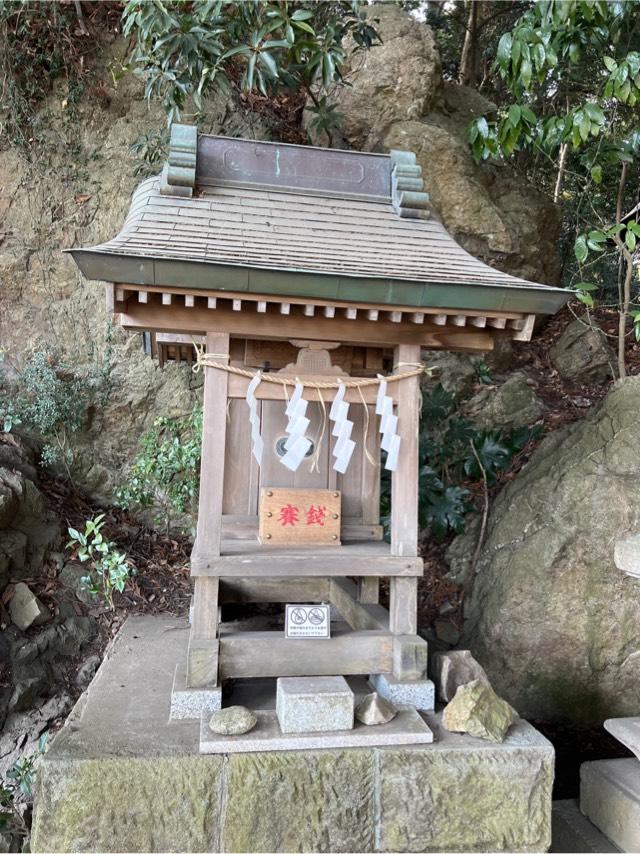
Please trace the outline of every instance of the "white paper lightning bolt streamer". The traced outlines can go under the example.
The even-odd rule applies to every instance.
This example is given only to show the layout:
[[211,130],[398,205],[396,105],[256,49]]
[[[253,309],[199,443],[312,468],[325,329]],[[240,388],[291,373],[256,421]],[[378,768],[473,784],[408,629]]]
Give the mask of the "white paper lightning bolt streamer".
[[260,418],[257,406],[257,400],[254,393],[261,381],[261,374],[259,371],[251,381],[248,386],[246,396],[246,401],[250,411],[249,418],[251,426],[252,454],[260,467],[264,449],[264,443],[260,433]]
[[338,472],[344,474],[347,468],[355,448],[355,442],[350,438],[354,424],[348,419],[349,403],[343,400],[347,389],[344,384],[340,384],[329,413],[329,418],[334,423],[332,434],[337,440],[334,446],[332,453],[335,458],[333,469]]
[[386,382],[382,380],[380,386],[376,408],[376,413],[381,415],[380,425],[379,429],[382,436],[380,447],[387,452],[385,464],[385,469],[392,471],[396,471],[401,438],[397,433],[398,418],[393,411],[393,398],[379,392],[386,392]]
[[311,421],[305,416],[308,404],[302,397],[304,386],[299,380],[295,386],[294,391],[285,410],[289,420],[285,431],[289,434],[284,446],[285,454],[280,458],[280,462],[291,471],[296,471],[312,445],[311,441],[304,435]]

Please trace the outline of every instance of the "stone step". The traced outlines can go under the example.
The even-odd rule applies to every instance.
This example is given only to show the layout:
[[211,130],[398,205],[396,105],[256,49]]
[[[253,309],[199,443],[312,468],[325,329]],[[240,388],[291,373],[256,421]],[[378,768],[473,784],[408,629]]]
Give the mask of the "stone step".
[[577,800],[564,800],[552,802],[552,840],[550,854],[595,854],[607,854],[621,850],[597,829],[580,811]]

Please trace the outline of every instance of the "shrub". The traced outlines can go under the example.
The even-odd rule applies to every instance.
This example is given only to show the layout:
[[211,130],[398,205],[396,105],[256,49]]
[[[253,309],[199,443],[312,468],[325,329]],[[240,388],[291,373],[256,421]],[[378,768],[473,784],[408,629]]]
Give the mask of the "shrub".
[[101,532],[104,524],[104,514],[100,514],[93,519],[86,521],[83,533],[69,526],[68,531],[71,538],[66,547],[74,552],[76,557],[82,562],[88,562],[89,572],[82,580],[84,587],[95,597],[101,596],[111,610],[115,609],[113,598],[114,591],[123,592],[126,581],[132,573],[132,569],[127,559],[126,554],[118,551],[114,543],[104,538]]

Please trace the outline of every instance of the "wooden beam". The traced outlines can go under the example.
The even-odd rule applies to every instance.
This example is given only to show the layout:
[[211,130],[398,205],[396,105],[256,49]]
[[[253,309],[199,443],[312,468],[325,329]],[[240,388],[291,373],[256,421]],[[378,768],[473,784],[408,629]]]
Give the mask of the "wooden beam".
[[[235,539],[251,540],[256,541],[258,532],[258,517],[229,514],[224,514],[222,518],[222,540]],[[382,541],[383,535],[383,528],[379,525],[364,525],[358,519],[346,517],[341,520],[341,540],[351,543],[373,541]],[[323,390],[323,400],[328,399]]]
[[184,301],[186,309],[187,308],[193,308],[195,304],[195,297],[190,295],[185,295]]
[[351,320],[355,320],[357,316],[357,309],[355,308],[347,308],[345,312],[345,315],[347,319]]
[[498,329],[505,329],[507,320],[503,318],[492,317],[488,319],[488,325],[493,328]]
[[335,314],[335,306],[325,306],[324,309],[324,316],[329,319],[334,318]]
[[208,297],[207,302],[207,308],[210,309],[216,309],[217,305],[217,298],[213,297]]
[[440,314],[432,317],[430,319],[435,325],[440,326],[445,326],[447,323],[447,314]]
[[242,307],[242,301],[239,299],[234,299],[232,302],[232,310],[238,312],[236,311],[241,311]]
[[487,319],[486,317],[479,316],[477,317],[472,317],[468,319],[471,325],[478,328],[482,328],[486,327]]
[[138,302],[142,304],[146,304],[148,301],[148,294],[146,291],[142,290],[138,292]]
[[257,311],[258,313],[262,313],[262,314],[266,313],[267,309],[267,303],[264,301],[258,301],[256,305]]
[[367,317],[369,321],[377,321],[379,316],[379,310],[377,309],[369,309],[367,312]]
[[460,314],[452,316],[452,324],[458,327],[462,327],[466,326],[467,320],[467,316]]
[[372,324],[364,320],[349,321],[343,318],[306,317],[302,314],[284,316],[267,311],[259,325],[247,312],[237,312],[221,307],[214,313],[198,307],[188,311],[174,303],[170,309],[164,308],[159,304],[139,305],[131,302],[121,313],[121,324],[125,329],[191,333],[224,332],[239,337],[274,340],[288,340],[292,338],[305,338],[311,340],[341,341],[346,344],[378,346],[391,346],[400,342],[416,344],[426,348],[476,352],[491,350],[493,346],[492,333],[470,329],[460,330],[439,329],[433,325],[395,324],[385,320]]
[[410,315],[410,320],[415,324],[420,324],[424,323],[425,315],[423,312],[415,312]]
[[220,595],[222,603],[304,603],[325,602],[329,601],[330,585],[330,578],[298,578],[294,577],[280,578],[228,578],[220,580]]
[[315,551],[278,551],[274,548],[232,555],[206,555],[197,542],[197,552],[191,557],[191,575],[195,577],[202,576],[237,577],[283,576],[318,577],[343,576],[422,576],[424,564],[420,558],[391,556],[376,557],[340,547],[327,547],[331,553]]
[[[256,398],[263,400],[284,400],[285,396],[282,385],[262,381],[254,393]],[[228,397],[232,399],[241,399],[245,398],[250,379],[240,375],[230,374],[228,382]],[[377,396],[377,386],[372,385],[360,388],[366,404],[374,404]],[[352,403],[361,403],[362,399],[357,388],[348,388],[345,394],[345,401]],[[311,402],[320,400],[320,396],[317,390],[307,386],[305,390],[305,399]],[[332,401],[337,393],[337,389],[322,389],[321,393],[323,401]],[[293,388],[289,388],[289,395]]]
[[401,323],[403,315],[401,311],[393,311],[389,313],[389,318],[392,323]]
[[356,585],[351,581],[345,578],[339,578],[330,580],[330,587],[329,598],[342,617],[353,630],[376,630],[389,631],[389,615],[385,608],[377,604],[364,604],[358,601],[358,591]]
[[162,296],[162,305],[171,305],[172,299],[172,295],[169,293],[163,293]]
[[291,307],[290,303],[280,303],[280,307],[279,305],[281,315],[289,315]]
[[311,304],[308,304],[304,306],[304,315],[309,317],[313,317],[315,313],[315,306]]
[[220,679],[290,676],[327,675],[364,675],[391,671],[393,662],[393,637],[388,633],[377,631],[363,631],[338,634],[321,642],[314,639],[287,640],[283,634],[274,632],[246,632],[220,636]]

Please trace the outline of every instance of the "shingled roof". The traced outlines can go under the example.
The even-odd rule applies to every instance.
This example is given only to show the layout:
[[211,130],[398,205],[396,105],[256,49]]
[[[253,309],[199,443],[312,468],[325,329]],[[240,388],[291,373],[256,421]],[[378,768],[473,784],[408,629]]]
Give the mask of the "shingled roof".
[[174,126],[169,160],[162,175],[145,180],[135,191],[127,218],[118,236],[98,246],[69,250],[87,278],[143,285],[198,288],[206,292],[233,292],[329,299],[419,308],[438,307],[554,314],[567,300],[569,292],[505,274],[476,259],[457,244],[430,209],[427,194],[423,192],[421,170],[409,151],[382,155],[199,135],[191,126]]

